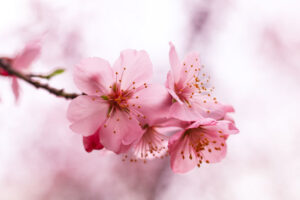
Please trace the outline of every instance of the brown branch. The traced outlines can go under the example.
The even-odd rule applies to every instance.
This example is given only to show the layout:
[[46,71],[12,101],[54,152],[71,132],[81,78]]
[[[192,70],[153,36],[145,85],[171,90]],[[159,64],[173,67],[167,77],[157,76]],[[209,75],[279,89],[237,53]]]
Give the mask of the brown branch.
[[57,89],[52,87],[47,84],[43,83],[41,83],[38,81],[34,80],[29,76],[12,68],[10,64],[1,59],[0,60],[0,68],[1,68],[11,75],[19,78],[32,85],[37,88],[40,88],[46,90],[50,93],[56,95],[54,96],[61,97],[67,99],[73,99],[80,95],[82,94],[71,93],[68,93],[64,92],[64,89]]

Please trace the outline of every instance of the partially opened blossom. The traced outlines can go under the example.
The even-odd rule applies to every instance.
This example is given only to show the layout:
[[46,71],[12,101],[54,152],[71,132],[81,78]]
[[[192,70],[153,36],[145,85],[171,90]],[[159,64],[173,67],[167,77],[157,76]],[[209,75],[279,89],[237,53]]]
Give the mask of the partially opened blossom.
[[173,104],[170,109],[170,116],[179,119],[187,121],[194,121],[198,120],[202,118],[208,117],[216,119],[222,119],[227,112],[233,112],[233,108],[231,106],[227,106],[223,105],[217,101],[216,97],[213,97],[212,93],[214,88],[209,86],[210,77],[207,74],[203,72],[203,68],[200,62],[199,55],[194,52],[188,54],[182,62],[179,59],[176,51],[174,45],[170,42],[170,49],[169,56],[171,68],[171,71],[168,73],[166,85],[170,94],[173,98]]
[[172,170],[176,173],[183,173],[187,172],[191,170],[196,166],[200,167],[202,163],[213,163],[218,162],[225,157],[226,153],[226,140],[229,135],[238,133],[238,130],[232,122],[224,120],[217,121],[213,119],[206,118],[202,120],[194,122],[187,127],[182,131],[177,132],[176,134],[172,135],[169,141],[169,152],[171,159],[171,166]]
[[[32,63],[40,54],[41,49],[40,40],[33,40],[35,41],[31,41],[27,44],[26,45],[23,50],[14,57],[12,58],[1,58],[2,60],[8,64],[13,68],[21,72],[27,72],[29,69]],[[18,100],[19,96],[19,84],[17,79],[15,76],[11,75],[3,69],[0,69],[0,75],[4,76],[8,76],[12,78],[12,90],[15,96],[15,99]]]
[[[100,143],[107,149],[119,153],[127,151],[129,146],[135,141],[142,136],[143,132],[140,121],[147,118],[147,114],[151,109],[161,106],[167,96],[165,90],[162,86],[149,84],[152,74],[152,64],[146,51],[126,50],[121,52],[120,56],[114,64],[113,69],[106,60],[99,58],[88,58],[83,60],[76,67],[74,73],[74,80],[76,85],[82,92],[86,94],[78,97],[71,102],[68,111],[68,118],[72,123],[70,127],[73,131],[86,137],[94,134],[96,130],[100,129],[99,134]],[[160,114],[158,110],[157,114]]]
[[100,136],[99,131],[98,129],[95,133],[89,136],[87,136],[83,137],[83,143],[84,147],[87,152],[90,152],[94,150],[100,150],[104,148],[104,147],[100,142]]

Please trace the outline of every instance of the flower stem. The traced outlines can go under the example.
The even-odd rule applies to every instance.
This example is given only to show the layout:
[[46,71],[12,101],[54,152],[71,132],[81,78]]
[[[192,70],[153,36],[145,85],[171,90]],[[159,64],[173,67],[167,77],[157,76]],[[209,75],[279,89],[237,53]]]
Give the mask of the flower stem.
[[11,75],[23,80],[28,83],[37,88],[41,88],[58,97],[61,97],[67,99],[73,99],[80,95],[84,95],[83,94],[69,93],[64,92],[64,89],[57,89],[52,87],[47,84],[43,83],[41,83],[38,81],[33,79],[28,75],[22,73],[12,68],[8,63],[1,59],[0,60],[0,68],[1,68]]

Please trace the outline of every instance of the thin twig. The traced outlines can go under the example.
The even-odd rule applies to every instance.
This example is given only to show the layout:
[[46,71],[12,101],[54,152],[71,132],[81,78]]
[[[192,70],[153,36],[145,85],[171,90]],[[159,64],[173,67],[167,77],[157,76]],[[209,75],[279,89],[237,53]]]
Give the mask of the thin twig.
[[60,74],[64,73],[65,69],[59,68],[61,69],[57,69],[49,74],[45,75],[37,74],[27,74],[27,76],[35,78],[38,78],[50,80],[52,78]]
[[9,63],[5,62],[1,59],[0,60],[0,68],[4,69],[7,72],[11,75],[19,78],[32,85],[37,88],[40,88],[46,90],[50,93],[56,95],[54,96],[61,97],[67,99],[73,99],[80,95],[82,94],[71,93],[68,93],[64,92],[64,89],[57,89],[52,87],[47,84],[41,83],[38,81],[34,80],[29,76],[12,68]]
[[47,75],[33,74],[29,74],[26,76],[34,78],[49,79],[48,80],[52,77],[48,78],[50,77]]

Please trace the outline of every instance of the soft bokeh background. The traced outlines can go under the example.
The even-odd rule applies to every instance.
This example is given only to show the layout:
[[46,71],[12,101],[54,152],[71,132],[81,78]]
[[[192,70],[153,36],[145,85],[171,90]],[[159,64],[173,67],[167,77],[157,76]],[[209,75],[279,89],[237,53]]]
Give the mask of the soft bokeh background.
[[69,101],[55,97],[44,91],[33,88],[26,83],[21,82],[22,92],[20,101],[16,106],[10,87],[10,80],[0,76],[0,200],[25,199],[39,200],[82,199],[94,200],[101,199],[148,199],[197,199],[212,200],[216,199],[235,200],[259,199],[270,200],[284,199],[295,200],[300,199],[300,126],[299,119],[300,105],[300,2],[293,0],[137,0],[116,1],[53,0],[37,1],[16,0],[0,2],[0,55],[14,55],[27,41],[40,35],[44,35],[44,44],[41,58],[33,65],[33,72],[46,73],[58,67],[65,67],[68,72],[51,80],[50,84],[58,88],[65,88],[69,91],[77,91],[72,81],[71,73],[73,65],[82,58],[88,56],[100,56],[112,62],[118,57],[120,51],[127,48],[144,49],[149,53],[155,68],[155,80],[163,84],[169,67],[168,58],[168,42],[173,40],[181,57],[190,50],[200,51],[202,62],[209,71],[216,89],[218,98],[224,102],[234,105],[237,112],[233,115],[241,133],[228,139],[228,155],[221,163],[203,166],[183,175],[174,174],[170,168],[168,159],[158,160],[153,162],[132,164],[122,162],[120,157],[104,151],[87,154],[82,147],[80,136],[71,132],[65,114]]

